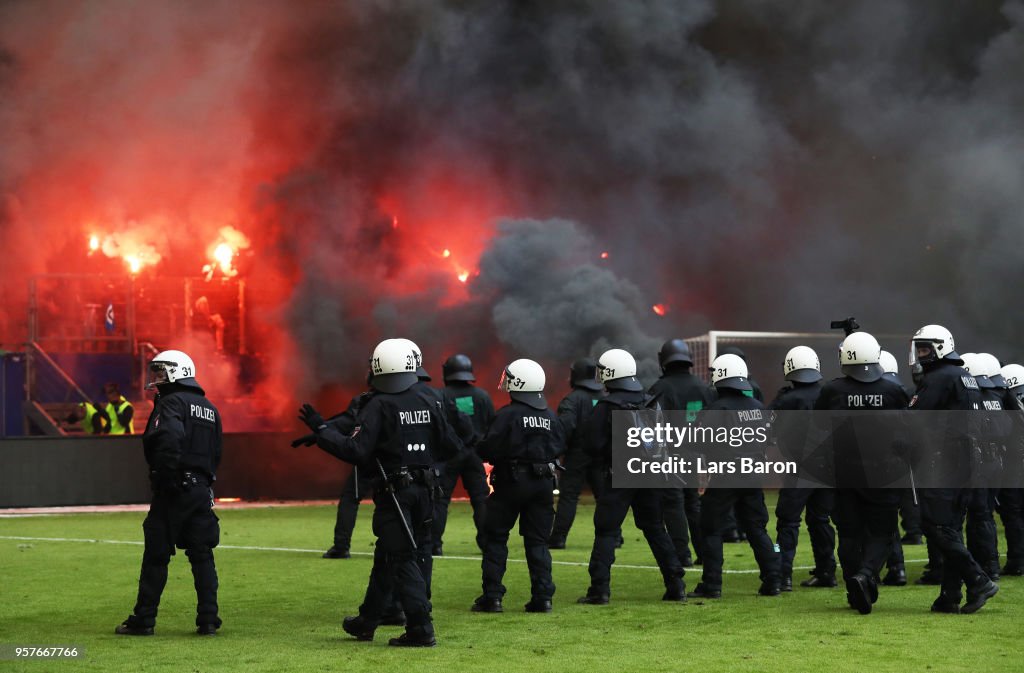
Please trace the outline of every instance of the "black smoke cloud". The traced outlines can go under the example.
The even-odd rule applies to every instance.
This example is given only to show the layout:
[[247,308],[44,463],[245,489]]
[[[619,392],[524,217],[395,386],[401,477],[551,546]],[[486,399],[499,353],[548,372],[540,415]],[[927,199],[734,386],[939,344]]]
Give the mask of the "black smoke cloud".
[[[230,185],[250,201],[263,234],[252,236],[258,256],[292,283],[282,307],[266,312],[294,333],[306,382],[362,376],[367,351],[378,338],[404,332],[432,352],[502,347],[502,353],[564,359],[611,343],[648,351],[663,339],[709,329],[825,330],[829,320],[854,314],[867,330],[908,335],[923,323],[940,322],[954,330],[961,350],[990,350],[1007,359],[1024,358],[1012,313],[1022,274],[1021,219],[1024,177],[1024,5],[1019,0],[924,3],[907,0],[862,0],[846,3],[729,0],[683,3],[666,0],[640,3],[421,2],[255,4],[224,23],[225,4],[187,4],[132,22],[137,33],[166,47],[167,14],[181,13],[174,29],[203,38],[205,60],[222,44],[235,46],[237,76],[230,105],[248,121],[252,141],[238,145],[241,163],[259,166]],[[520,223],[499,225],[465,303],[447,308],[429,265],[410,266],[409,236],[416,231],[416,214],[438,212],[427,172],[494,186],[502,201],[491,215]],[[0,104],[0,120],[18,106],[19,68],[29,57],[0,33],[0,84],[14,93]],[[416,207],[399,235],[387,228],[376,197],[384,192]],[[9,3],[10,15],[28,27],[41,25],[33,3]],[[146,50],[135,49],[113,68],[146,73]],[[16,193],[16,165],[2,161],[1,188]],[[646,315],[652,303],[669,304],[665,319]],[[204,90],[209,110],[224,101]],[[24,227],[15,212],[2,227]],[[610,250],[607,264],[591,253]]]

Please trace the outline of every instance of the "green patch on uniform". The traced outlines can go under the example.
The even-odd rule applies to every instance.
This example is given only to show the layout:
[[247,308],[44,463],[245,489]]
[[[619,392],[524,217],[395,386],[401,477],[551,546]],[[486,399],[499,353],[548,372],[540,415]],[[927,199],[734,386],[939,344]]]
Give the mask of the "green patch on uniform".
[[703,402],[698,400],[699,401],[690,401],[686,402],[686,416],[687,422],[695,422],[699,411],[703,410]]
[[592,398],[592,406],[596,406],[599,400],[598,398],[594,398],[593,400]]
[[473,398],[470,396],[455,397],[455,403],[458,411],[470,416],[474,415],[474,410],[475,410]]

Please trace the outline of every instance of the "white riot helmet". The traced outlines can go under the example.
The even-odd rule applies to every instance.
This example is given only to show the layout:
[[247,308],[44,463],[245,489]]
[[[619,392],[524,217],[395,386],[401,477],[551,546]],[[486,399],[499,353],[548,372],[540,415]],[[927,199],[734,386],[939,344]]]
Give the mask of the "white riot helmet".
[[972,352],[960,355],[963,367],[977,382],[979,388],[987,389],[996,387],[994,385],[985,373],[985,365],[984,358],[982,354]]
[[[919,363],[924,364],[935,362],[941,359],[949,359],[959,363],[960,357],[956,352],[953,337],[949,330],[939,325],[926,325],[918,330],[911,339],[909,364],[912,366]],[[931,351],[919,357],[917,349],[927,349]]]
[[371,386],[378,391],[386,393],[397,393],[405,391],[417,382],[417,358],[407,339],[386,339],[378,344],[373,353],[371,360],[371,369],[372,373]]
[[149,367],[150,377],[145,389],[152,389],[163,384],[178,383],[199,388],[199,384],[195,380],[195,366],[191,358],[183,352],[175,350],[167,350],[159,353],[150,361]]
[[628,352],[622,349],[611,349],[601,354],[597,365],[599,378],[608,390],[619,390],[636,392],[644,390],[643,386],[636,377],[637,367],[634,357]]
[[405,343],[412,351],[416,359],[416,373],[419,379],[425,381],[431,381],[432,379],[423,366],[423,358],[421,350],[417,344],[409,339],[400,338],[395,340]]
[[1007,364],[1001,368],[1000,373],[1004,379],[1007,387],[1010,391],[1020,399],[1024,394],[1024,366],[1017,364]]
[[980,353],[983,374],[992,382],[995,387],[1000,388],[1006,388],[1006,383],[1000,372],[1001,366],[999,360],[993,355],[989,353]]
[[840,347],[840,363],[843,374],[848,377],[861,382],[869,383],[877,380],[882,377],[884,370],[879,363],[882,350],[877,340],[870,334],[866,332],[854,332],[845,338]]
[[880,356],[879,363],[883,370],[883,376],[899,383],[898,368],[898,362],[894,355],[887,351],[882,349]]
[[517,359],[506,367],[499,382],[499,389],[508,392],[512,399],[523,403],[540,410],[548,408],[543,392],[546,382],[546,376],[542,367],[535,361],[528,359]]
[[741,391],[751,391],[752,387],[748,379],[748,369],[746,364],[740,356],[732,354],[724,354],[715,358],[710,367],[711,381],[716,388],[729,388]]
[[783,362],[784,377],[786,381],[791,381],[803,383],[812,383],[823,379],[820,370],[820,362],[816,353],[812,348],[805,346],[796,346],[788,351]]

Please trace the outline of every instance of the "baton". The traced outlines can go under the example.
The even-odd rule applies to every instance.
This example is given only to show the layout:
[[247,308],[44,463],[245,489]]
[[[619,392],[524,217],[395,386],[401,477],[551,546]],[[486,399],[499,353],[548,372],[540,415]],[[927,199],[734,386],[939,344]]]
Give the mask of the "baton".
[[383,468],[379,459],[375,459],[381,475],[385,483],[385,487],[391,496],[392,501],[396,509],[405,531],[411,543],[413,550],[419,549],[412,531],[397,498],[393,486],[387,482],[387,475]]
[[358,465],[353,464],[354,491],[355,496],[358,503],[360,498],[359,493],[359,484]]
[[908,466],[911,484],[911,487],[914,504],[916,506],[918,506],[918,500],[915,483],[913,471],[912,467]]

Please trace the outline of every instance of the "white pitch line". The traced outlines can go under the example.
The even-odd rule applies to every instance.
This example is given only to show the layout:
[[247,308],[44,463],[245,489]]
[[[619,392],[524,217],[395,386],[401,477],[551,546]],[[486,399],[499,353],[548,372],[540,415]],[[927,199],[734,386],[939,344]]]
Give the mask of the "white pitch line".
[[[145,542],[139,541],[90,539],[86,538],[64,538],[42,537],[12,536],[0,536],[0,539],[11,540],[49,542],[69,542],[143,546]],[[322,550],[299,548],[231,545],[219,545],[216,549],[224,549],[254,551],[309,553],[321,554]],[[482,558],[474,556],[453,556],[446,555],[433,557],[437,559],[481,562]],[[615,563],[614,567],[624,569],[653,570],[660,570],[657,566],[626,564]],[[759,573],[759,569],[723,569],[723,574],[752,574]],[[553,565],[577,567],[587,567],[589,563],[551,560]],[[905,564],[925,563],[928,559],[906,559]],[[373,553],[353,551],[351,555],[373,557]],[[794,566],[793,570],[813,570],[814,566]],[[525,559],[511,559],[507,562],[514,563],[526,563]],[[695,566],[688,571],[694,574],[700,566]]]

